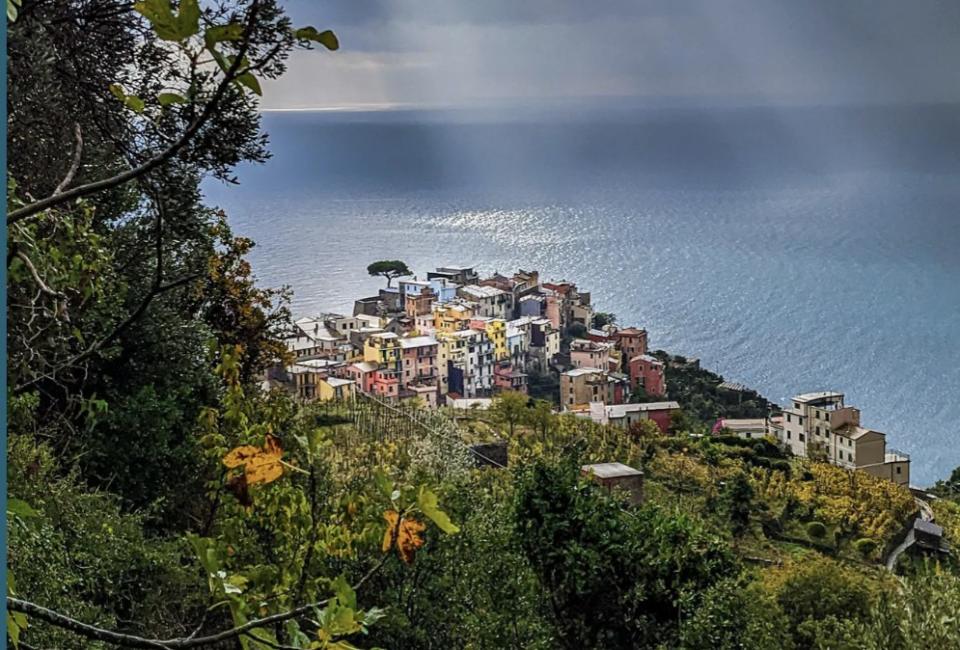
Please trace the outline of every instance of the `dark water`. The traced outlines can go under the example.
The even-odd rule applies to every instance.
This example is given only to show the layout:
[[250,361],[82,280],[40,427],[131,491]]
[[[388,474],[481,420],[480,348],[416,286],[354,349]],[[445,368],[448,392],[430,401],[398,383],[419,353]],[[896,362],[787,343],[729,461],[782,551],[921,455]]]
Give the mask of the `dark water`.
[[374,292],[381,282],[366,275],[365,266],[374,259],[399,258],[421,272],[443,263],[472,263],[487,271],[534,267],[547,277],[570,279],[593,291],[596,303],[625,323],[648,327],[654,346],[702,359],[705,365],[784,403],[794,393],[837,388],[862,409],[864,424],[888,433],[888,444],[913,455],[913,483],[930,483],[960,462],[960,106],[921,106],[912,108],[675,110],[669,111],[609,110],[584,116],[567,113],[275,113],[264,116],[275,157],[263,167],[240,169],[240,186],[208,185],[208,198],[227,210],[237,231],[259,242],[252,259],[263,284],[293,286],[297,314],[350,309],[354,297]]

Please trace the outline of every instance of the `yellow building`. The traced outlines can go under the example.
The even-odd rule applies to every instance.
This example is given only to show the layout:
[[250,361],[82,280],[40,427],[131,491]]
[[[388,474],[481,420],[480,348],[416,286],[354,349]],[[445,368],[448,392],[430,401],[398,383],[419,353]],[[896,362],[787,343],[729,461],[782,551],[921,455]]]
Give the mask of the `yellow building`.
[[469,303],[463,302],[449,302],[447,303],[435,304],[433,308],[434,324],[434,328],[437,333],[450,333],[468,328],[469,322],[474,317],[474,309]]
[[335,377],[327,377],[318,380],[316,385],[317,389],[317,400],[322,401],[341,400],[345,400],[353,398],[356,385],[354,381]]
[[383,332],[370,335],[365,342],[363,360],[367,362],[371,362],[394,369],[399,368],[401,355],[401,348],[398,335],[390,332]]
[[494,357],[497,361],[509,358],[510,354],[507,344],[506,327],[506,321],[503,319],[492,318],[486,320],[485,329],[488,337],[493,344],[494,352]]

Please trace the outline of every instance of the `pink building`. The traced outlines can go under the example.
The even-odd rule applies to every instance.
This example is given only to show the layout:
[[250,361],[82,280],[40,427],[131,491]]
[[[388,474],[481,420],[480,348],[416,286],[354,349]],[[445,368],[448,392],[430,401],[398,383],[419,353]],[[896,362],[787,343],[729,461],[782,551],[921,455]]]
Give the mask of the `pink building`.
[[351,379],[356,382],[357,387],[361,392],[370,393],[373,391],[372,387],[374,375],[378,369],[378,365],[372,362],[357,362],[346,367],[345,378]]
[[632,389],[636,390],[641,387],[648,396],[657,397],[665,395],[666,391],[664,364],[653,357],[648,355],[638,355],[629,360],[629,373]]
[[395,401],[399,399],[400,389],[400,372],[392,369],[381,368],[375,371],[372,375],[370,387],[372,394],[388,401]]
[[613,336],[621,353],[624,363],[638,356],[647,354],[647,330],[630,327],[617,331]]
[[527,374],[515,370],[509,361],[501,361],[494,367],[494,387],[499,391],[514,391],[528,394],[527,379]]
[[588,368],[609,369],[610,349],[610,344],[596,342],[584,339],[574,339],[570,345],[570,350],[571,364],[573,368]]
[[429,384],[436,385],[438,374],[437,358],[439,342],[431,336],[418,336],[399,339],[401,350],[401,382],[404,387],[410,384]]

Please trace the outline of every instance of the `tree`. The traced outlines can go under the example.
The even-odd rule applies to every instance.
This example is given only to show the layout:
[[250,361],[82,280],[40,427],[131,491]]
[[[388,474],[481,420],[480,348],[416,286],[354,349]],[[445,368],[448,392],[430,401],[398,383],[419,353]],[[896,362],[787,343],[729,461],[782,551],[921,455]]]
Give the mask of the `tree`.
[[553,405],[551,401],[540,399],[534,399],[526,411],[524,420],[534,431],[539,433],[542,439],[546,438],[549,428],[555,417],[553,410]]
[[557,464],[538,461],[520,470],[515,481],[514,520],[519,542],[550,603],[559,643],[568,648],[644,648],[677,647],[683,612],[697,609],[706,590],[721,580],[735,576],[739,569],[725,544],[692,519],[682,514],[668,514],[651,505],[625,512],[604,489],[591,482],[581,482],[578,459],[570,457]]
[[506,424],[509,428],[509,433],[512,439],[517,424],[523,421],[528,410],[529,397],[525,394],[517,391],[504,391],[494,398],[490,411],[493,416],[500,422]]
[[739,472],[728,480],[721,493],[720,500],[722,508],[729,520],[733,534],[738,538],[743,536],[749,529],[754,492],[748,476],[745,472]]
[[612,325],[616,324],[617,319],[615,314],[607,312],[595,312],[592,318],[592,328],[600,329],[608,325]]
[[776,599],[789,620],[789,628],[799,648],[814,648],[821,637],[829,639],[829,632],[840,622],[847,620],[858,622],[866,621],[875,602],[876,589],[863,575],[825,558],[809,559],[786,568],[776,595]]
[[391,288],[393,279],[412,275],[412,271],[407,266],[404,262],[397,260],[382,260],[370,264],[367,268],[369,276],[381,276],[387,278],[387,286]]

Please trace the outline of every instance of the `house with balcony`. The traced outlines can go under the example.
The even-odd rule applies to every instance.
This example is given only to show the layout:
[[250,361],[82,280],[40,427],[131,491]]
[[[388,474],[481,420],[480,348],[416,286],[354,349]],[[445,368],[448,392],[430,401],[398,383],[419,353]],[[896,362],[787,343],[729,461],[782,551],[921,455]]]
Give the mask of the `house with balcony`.
[[605,404],[614,404],[621,403],[625,398],[624,391],[625,378],[613,376],[605,370],[596,368],[574,368],[560,374],[560,399],[562,410],[575,410],[588,407],[591,402],[601,402]]
[[478,315],[476,303],[458,299],[453,301],[444,303],[435,303],[433,307],[433,315],[434,321],[433,328],[438,334],[452,332],[468,328],[470,320]]
[[843,468],[863,471],[902,485],[909,485],[910,459],[908,455],[896,450],[887,448],[885,433],[861,426],[859,409],[845,404],[843,393],[826,391],[801,394],[794,397],[789,407],[783,409],[781,441],[794,455],[825,460]]
[[492,393],[493,385],[494,354],[492,343],[484,330],[466,329],[452,332],[439,333],[439,369],[441,394],[453,393],[460,397],[472,398],[477,397],[487,397]]
[[503,360],[496,363],[494,369],[494,388],[496,392],[511,391],[528,394],[528,375],[525,373],[514,368],[510,360]]
[[550,319],[534,319],[529,324],[530,335],[528,347],[528,372],[535,372],[542,375],[548,373],[560,352],[561,340],[560,331],[554,327]]
[[439,378],[438,366],[439,343],[433,336],[417,336],[413,337],[400,338],[399,343],[401,351],[401,381],[404,387],[413,384],[437,386]]

